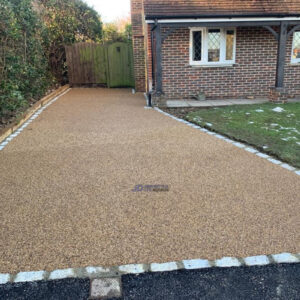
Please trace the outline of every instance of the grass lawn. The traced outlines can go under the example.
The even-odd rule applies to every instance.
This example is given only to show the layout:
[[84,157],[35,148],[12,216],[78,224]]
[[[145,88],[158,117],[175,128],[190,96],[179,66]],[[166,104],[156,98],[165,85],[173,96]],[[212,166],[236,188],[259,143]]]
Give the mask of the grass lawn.
[[263,151],[279,158],[300,169],[300,103],[278,104],[265,103],[267,104],[249,105],[240,105],[230,106],[223,108],[218,108],[204,109],[194,112],[190,112],[186,117],[187,120],[220,133],[226,135],[239,141],[245,142]]

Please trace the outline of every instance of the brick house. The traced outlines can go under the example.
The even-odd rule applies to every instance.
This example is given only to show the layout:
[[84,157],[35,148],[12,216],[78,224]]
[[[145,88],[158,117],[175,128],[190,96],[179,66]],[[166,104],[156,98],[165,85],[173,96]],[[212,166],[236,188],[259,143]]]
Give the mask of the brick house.
[[158,103],[168,99],[189,99],[204,94],[207,99],[242,98],[254,97],[261,98],[269,97],[270,101],[282,101],[288,98],[300,97],[300,0],[221,0],[217,1],[199,0],[131,0],[131,12],[132,16],[136,90],[146,92],[151,95],[154,102]]

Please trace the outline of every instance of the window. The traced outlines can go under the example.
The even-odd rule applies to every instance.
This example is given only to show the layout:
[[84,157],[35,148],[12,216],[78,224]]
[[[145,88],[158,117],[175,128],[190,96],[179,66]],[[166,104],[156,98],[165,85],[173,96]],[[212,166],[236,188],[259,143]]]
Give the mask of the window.
[[292,57],[292,63],[300,63],[300,31],[297,32],[295,32],[293,38]]
[[190,65],[208,65],[233,64],[235,61],[235,53],[236,33],[235,29],[219,28],[191,28],[190,39]]

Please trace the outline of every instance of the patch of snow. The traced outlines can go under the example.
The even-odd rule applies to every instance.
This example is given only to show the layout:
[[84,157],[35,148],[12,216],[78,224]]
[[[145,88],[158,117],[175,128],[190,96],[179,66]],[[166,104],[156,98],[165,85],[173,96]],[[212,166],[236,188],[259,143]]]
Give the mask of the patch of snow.
[[288,141],[292,139],[294,139],[294,137],[288,137],[286,138],[280,138],[284,141]]
[[300,142],[296,142],[296,144],[300,145]]
[[213,125],[210,123],[206,123],[207,126],[211,127]]
[[248,112],[244,113],[247,115],[251,115],[252,114]]
[[271,123],[270,126],[274,127],[279,126],[279,124],[273,123]]
[[295,128],[291,130],[294,131],[292,132],[299,134],[300,136],[300,132]]
[[200,117],[195,117],[194,116],[193,121],[196,121],[201,122],[202,120],[202,118]]
[[255,124],[253,123],[255,122],[252,121],[248,122],[248,124]]
[[277,107],[273,109],[272,110],[272,111],[282,113],[280,112],[286,111],[281,107]]
[[257,109],[256,112],[263,112],[265,111],[261,109]]
[[292,114],[287,115],[288,118],[289,116],[289,118],[294,116],[296,115],[292,113]]
[[286,127],[280,126],[281,127],[278,129],[282,130],[297,130],[295,128],[291,127]]
[[263,146],[263,149],[268,149],[270,147],[266,146]]

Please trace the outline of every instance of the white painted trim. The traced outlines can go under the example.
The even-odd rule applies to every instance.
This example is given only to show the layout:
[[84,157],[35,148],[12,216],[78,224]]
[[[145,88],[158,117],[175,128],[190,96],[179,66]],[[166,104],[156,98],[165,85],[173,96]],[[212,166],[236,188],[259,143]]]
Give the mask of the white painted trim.
[[292,51],[291,56],[291,64],[299,64],[300,62],[300,58],[298,58],[294,59],[293,57],[293,53],[295,45],[295,34],[298,33],[300,34],[300,30],[299,32],[298,30],[294,32],[293,35]]
[[208,64],[194,65],[191,64],[187,65],[193,68],[212,68],[229,67],[233,67],[237,64],[233,63],[212,63],[214,64],[206,63]]
[[[247,18],[241,18],[243,17],[236,18],[232,17],[234,18],[208,18],[188,19],[190,18],[182,19],[161,19],[157,21],[159,23],[198,23],[219,22],[223,22],[221,23],[228,22],[249,22],[270,21],[300,21],[300,17],[288,17],[276,18],[272,17],[268,18],[268,17]],[[146,20],[147,25],[148,24],[152,24],[156,21],[152,20]]]
[[[228,27],[229,28],[206,27],[190,27],[190,31],[189,54],[189,64],[192,66],[203,66],[210,67],[208,66],[214,67],[231,66],[235,64],[236,52],[236,28]],[[220,48],[220,61],[216,62],[208,62],[208,31],[211,29],[219,29],[221,33]],[[201,61],[193,61],[193,46],[194,42],[193,37],[193,32],[201,30],[202,36],[202,50]],[[226,30],[234,30],[233,59],[234,60],[226,60]]]
[[[200,65],[204,63],[204,52],[205,54],[204,44],[203,39],[204,41],[204,28],[200,28],[196,27],[194,28],[190,28],[190,36],[189,51],[189,55],[190,59],[189,61],[190,65]],[[193,50],[194,46],[193,33],[196,31],[201,31],[201,36],[202,40],[201,47],[201,61],[194,61],[193,58]]]

